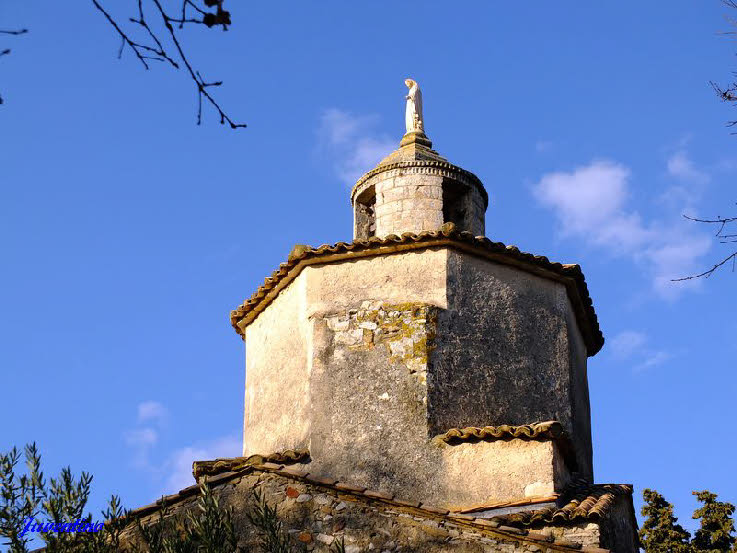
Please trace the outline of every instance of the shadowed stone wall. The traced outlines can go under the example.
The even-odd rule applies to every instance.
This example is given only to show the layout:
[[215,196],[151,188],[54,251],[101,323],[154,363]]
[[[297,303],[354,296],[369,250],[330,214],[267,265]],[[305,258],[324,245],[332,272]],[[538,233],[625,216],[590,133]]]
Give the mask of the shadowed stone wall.
[[[238,545],[249,551],[259,550],[258,534],[246,516],[255,503],[254,491],[258,491],[275,510],[292,545],[297,551],[328,552],[336,540],[344,542],[346,553],[378,552],[387,553],[539,553],[577,550],[569,547],[560,547],[540,541],[539,536],[534,540],[517,539],[480,528],[452,521],[442,516],[432,516],[399,506],[373,502],[368,498],[360,498],[332,489],[295,481],[272,474],[258,472],[235,477],[216,485],[212,490],[222,508],[233,508],[233,523],[239,537]],[[594,523],[572,526],[572,528],[560,527],[538,531],[537,536],[553,534],[557,537],[575,541],[579,547],[599,547],[599,527]],[[171,513],[181,515],[196,507],[196,497],[178,502],[171,509]],[[138,540],[134,525],[124,534],[124,543]],[[143,525],[158,521],[158,513],[154,513],[142,519]],[[599,549],[583,549],[590,552],[609,553]],[[635,550],[621,549],[621,553],[633,553]]]
[[437,346],[432,355],[432,369],[428,380],[429,430],[433,435],[455,427],[498,425],[522,425],[537,421],[558,420],[575,440],[580,473],[592,479],[591,440],[585,348],[574,319],[565,287],[561,284],[459,252],[449,251],[447,270],[448,308],[438,314]]

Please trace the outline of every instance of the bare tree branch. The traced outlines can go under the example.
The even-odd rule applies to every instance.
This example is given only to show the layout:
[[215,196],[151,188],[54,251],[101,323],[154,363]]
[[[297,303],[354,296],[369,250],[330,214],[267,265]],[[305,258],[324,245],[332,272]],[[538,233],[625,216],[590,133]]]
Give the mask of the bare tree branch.
[[[719,85],[714,82],[710,82],[710,84],[722,102],[733,104],[737,104],[737,73],[733,73],[733,81],[725,87]],[[737,10],[737,0],[722,0],[723,4],[729,8]],[[734,27],[737,27],[737,22],[733,19],[729,17],[726,17],[728,23]],[[737,120],[733,120],[726,123],[726,127],[733,127],[737,126]],[[719,34],[732,36],[737,34],[737,31],[726,31]],[[737,135],[737,132],[732,133]]]
[[[689,221],[711,225],[715,225],[717,229],[714,236],[719,239],[719,243],[724,244],[737,243],[737,234],[724,234],[730,224],[737,222],[737,217],[718,217],[710,219],[693,217],[686,215],[682,216]],[[734,272],[737,259],[737,250],[728,255],[720,261],[701,273],[671,280],[675,282],[703,278],[707,278],[720,268],[732,260],[732,271]]]
[[[720,244],[730,244],[737,243],[737,233],[726,232],[730,225],[737,224],[737,217],[729,217],[701,218],[684,215],[687,220],[701,224],[716,226],[715,236]],[[682,278],[672,279],[672,281],[683,281],[701,278],[707,278],[713,274],[719,269],[731,261],[734,272],[737,259],[737,249],[703,272]],[[733,104],[737,106],[737,73],[733,73],[733,82],[724,88],[714,82],[709,83],[722,101]],[[737,0],[722,0],[723,4],[728,8],[737,10]],[[720,33],[732,37],[737,35],[737,30]],[[735,20],[727,17],[727,20],[732,27],[737,27]],[[727,122],[728,127],[737,127],[737,120]]]
[[[12,30],[6,30],[0,29],[0,34],[4,35],[8,35],[15,36],[22,35],[28,33],[28,29],[24,29]],[[0,57],[8,56],[11,52],[11,48],[6,48],[1,50],[0,51]],[[0,94],[0,105],[5,102]]]
[[[145,69],[149,69],[149,61],[161,61],[177,69],[183,65],[196,86],[198,97],[197,124],[201,125],[203,99],[218,113],[221,125],[227,123],[231,129],[244,128],[246,124],[235,122],[224,110],[211,94],[209,89],[223,85],[221,81],[206,82],[199,71],[194,68],[187,55],[173,24],[182,29],[185,24],[198,24],[210,28],[218,25],[225,31],[231,23],[230,13],[222,8],[224,0],[182,0],[181,16],[173,17],[168,14],[159,0],[149,0],[156,14],[155,18],[166,30],[166,40],[157,34],[158,29],[150,25],[144,14],[144,0],[137,0],[137,17],[131,17],[127,20],[144,31],[145,39],[137,39],[120,24],[115,19],[101,4],[98,0],[92,0],[93,4],[104,16],[121,38],[121,44],[118,54],[119,59],[127,46],[132,50]],[[166,43],[174,48],[170,56]],[[202,1],[202,7],[197,4]]]
[[735,260],[737,257],[737,252],[733,252],[721,261],[712,266],[711,268],[699,274],[689,276],[675,279],[672,279],[673,282],[685,281],[705,277],[703,278],[707,278],[712,275],[715,271],[724,265],[731,260],[733,263],[732,270],[735,271]]

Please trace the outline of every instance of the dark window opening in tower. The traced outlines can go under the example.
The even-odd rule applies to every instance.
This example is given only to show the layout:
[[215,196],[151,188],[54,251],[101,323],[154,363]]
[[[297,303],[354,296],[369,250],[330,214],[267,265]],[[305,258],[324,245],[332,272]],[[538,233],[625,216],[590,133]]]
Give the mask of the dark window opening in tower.
[[469,211],[470,190],[465,186],[455,181],[448,179],[444,179],[442,187],[443,191],[443,223],[452,222],[460,229],[464,230],[468,229],[469,225],[468,217]]
[[355,201],[355,213],[356,239],[366,239],[376,235],[375,194],[373,185],[360,194]]

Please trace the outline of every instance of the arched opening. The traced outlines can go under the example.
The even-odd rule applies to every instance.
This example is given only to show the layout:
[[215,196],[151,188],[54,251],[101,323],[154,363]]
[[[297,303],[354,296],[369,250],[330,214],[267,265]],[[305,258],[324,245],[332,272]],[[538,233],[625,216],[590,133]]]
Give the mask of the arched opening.
[[469,228],[469,217],[471,213],[470,197],[469,188],[456,181],[449,179],[444,179],[442,184],[443,202],[443,223],[452,222],[459,228],[464,230]]
[[370,186],[359,194],[355,199],[354,210],[354,239],[367,239],[376,235],[376,224],[375,205],[376,199],[374,186]]

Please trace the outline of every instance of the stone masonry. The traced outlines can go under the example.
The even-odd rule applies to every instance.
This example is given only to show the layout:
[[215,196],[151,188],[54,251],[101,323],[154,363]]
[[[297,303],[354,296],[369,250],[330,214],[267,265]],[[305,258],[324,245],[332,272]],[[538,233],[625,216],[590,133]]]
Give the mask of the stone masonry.
[[[329,552],[336,541],[343,543],[347,553],[375,552],[380,553],[549,553],[558,552],[607,553],[601,547],[602,527],[592,521],[527,530],[493,521],[453,513],[418,503],[398,501],[389,496],[326,480],[321,482],[300,476],[301,472],[280,470],[268,462],[265,466],[249,466],[208,478],[222,508],[233,508],[234,526],[240,529],[239,545],[248,551],[258,549],[258,535],[245,514],[255,505],[257,493],[275,508],[295,551]],[[196,508],[196,485],[164,499],[171,513],[183,514]],[[161,506],[155,504],[138,509],[130,514],[145,524],[156,523]],[[134,542],[139,540],[135,524],[131,525],[124,536],[124,542]]]
[[452,222],[461,230],[469,231],[476,235],[484,235],[484,216],[488,203],[488,197],[482,185],[475,175],[451,164],[429,147],[410,142],[383,160],[376,168],[365,175],[355,186],[351,196],[354,209],[354,238],[363,239],[375,236],[400,235],[405,232],[437,231],[444,223]]

